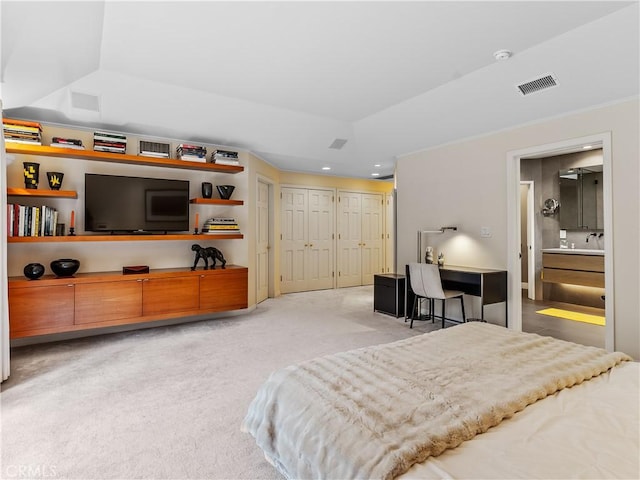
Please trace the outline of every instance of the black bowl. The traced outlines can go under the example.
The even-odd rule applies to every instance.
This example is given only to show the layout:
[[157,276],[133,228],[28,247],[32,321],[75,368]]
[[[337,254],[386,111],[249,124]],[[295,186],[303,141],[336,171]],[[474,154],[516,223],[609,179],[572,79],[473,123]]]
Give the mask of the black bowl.
[[235,186],[231,185],[216,185],[216,188],[219,194],[221,199],[229,199],[231,196],[235,188]]
[[24,275],[28,278],[32,280],[38,279],[44,274],[45,268],[42,264],[36,263],[30,263],[25,266],[23,270]]
[[61,277],[68,277],[72,276],[76,273],[79,268],[80,264],[79,260],[73,259],[59,259],[51,262],[50,267],[56,276]]

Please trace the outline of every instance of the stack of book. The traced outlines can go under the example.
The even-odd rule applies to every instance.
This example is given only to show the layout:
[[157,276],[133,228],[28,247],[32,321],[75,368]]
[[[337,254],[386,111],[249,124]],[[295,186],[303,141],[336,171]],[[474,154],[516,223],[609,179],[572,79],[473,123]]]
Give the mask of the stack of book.
[[75,139],[66,138],[58,137],[53,137],[50,146],[63,148],[80,149],[84,150],[85,148],[83,145],[81,140]]
[[125,154],[126,152],[127,139],[125,135],[102,132],[94,132],[94,151],[117,153]]
[[225,165],[239,165],[238,157],[238,153],[236,152],[221,150],[215,150],[211,156],[211,160],[213,163]]
[[3,118],[3,126],[5,141],[10,142],[37,145],[41,145],[41,139],[42,129],[41,124],[37,122],[18,120]]
[[202,233],[207,234],[239,234],[240,232],[239,226],[234,218],[224,217],[218,217],[216,218],[211,218],[207,219],[203,226]]
[[7,232],[9,237],[28,236],[55,236],[58,217],[58,213],[56,209],[48,206],[28,206],[16,204],[7,204]]
[[148,141],[139,141],[139,155],[143,156],[161,158],[170,158],[170,144],[152,142]]
[[186,144],[179,144],[176,151],[177,153],[177,157],[182,160],[192,161],[206,163],[206,156],[207,152],[206,147],[194,145]]

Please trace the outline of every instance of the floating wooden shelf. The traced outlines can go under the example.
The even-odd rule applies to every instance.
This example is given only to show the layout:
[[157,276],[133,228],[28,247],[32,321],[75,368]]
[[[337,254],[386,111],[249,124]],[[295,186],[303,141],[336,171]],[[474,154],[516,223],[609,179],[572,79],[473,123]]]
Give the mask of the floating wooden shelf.
[[169,241],[196,240],[201,241],[222,240],[243,239],[243,234],[165,234],[143,235],[115,235],[86,235],[64,236],[8,237],[8,243],[38,243],[75,242],[128,241]]
[[71,159],[90,160],[119,163],[132,164],[207,171],[223,173],[238,173],[244,171],[244,167],[240,166],[184,161],[186,160],[170,159],[92,151],[33,145],[29,145],[7,142],[6,147],[7,153],[57,157],[62,157]]
[[36,189],[16,188],[7,188],[7,195],[10,196],[42,197],[55,198],[77,198],[77,192],[68,190],[40,190]]
[[189,200],[191,204],[200,204],[221,205],[242,205],[244,204],[243,200],[217,199],[195,198]]

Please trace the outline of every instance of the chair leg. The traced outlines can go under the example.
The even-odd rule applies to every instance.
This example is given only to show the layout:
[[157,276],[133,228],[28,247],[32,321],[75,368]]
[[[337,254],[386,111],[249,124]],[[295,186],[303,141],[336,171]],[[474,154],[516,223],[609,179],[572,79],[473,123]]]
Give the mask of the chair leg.
[[463,322],[466,322],[466,318],[465,314],[464,303],[463,296],[460,296],[461,305],[462,313]]
[[433,299],[429,299],[429,314],[432,320],[432,323],[435,323],[435,300]]
[[445,299],[442,299],[442,327],[444,330],[445,326],[445,312],[446,314],[445,305]]
[[414,297],[412,310],[411,311],[411,317],[410,328],[412,328],[413,324],[416,306],[416,302],[418,298],[418,297],[416,294]]

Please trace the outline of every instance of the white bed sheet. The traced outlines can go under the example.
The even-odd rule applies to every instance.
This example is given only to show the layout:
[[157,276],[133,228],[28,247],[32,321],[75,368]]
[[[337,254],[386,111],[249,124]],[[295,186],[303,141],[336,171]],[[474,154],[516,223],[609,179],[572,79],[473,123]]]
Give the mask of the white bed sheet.
[[574,387],[562,390],[532,405],[496,426],[453,449],[413,467],[398,478],[403,479],[560,479],[581,478],[602,479],[619,478],[640,479],[640,368],[638,362],[624,362],[606,373]]

